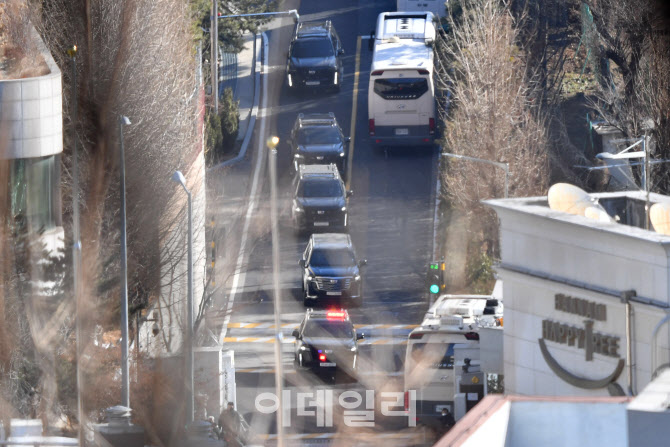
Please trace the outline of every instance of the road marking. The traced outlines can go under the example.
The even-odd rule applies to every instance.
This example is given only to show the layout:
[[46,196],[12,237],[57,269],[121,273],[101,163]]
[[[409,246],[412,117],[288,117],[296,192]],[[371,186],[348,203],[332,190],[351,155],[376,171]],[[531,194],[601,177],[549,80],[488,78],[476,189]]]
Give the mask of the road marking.
[[[295,440],[308,439],[328,439],[337,438],[358,437],[359,435],[355,433],[348,434],[346,433],[303,433],[299,434],[284,434],[285,439]],[[413,432],[411,433],[374,433],[374,438],[395,439],[395,438],[402,439],[410,439],[419,437],[420,433]],[[277,434],[260,434],[253,437],[257,439],[268,440],[273,440],[277,439]]]
[[[404,375],[403,371],[359,371],[358,376],[370,377],[371,376],[396,377],[399,377]],[[236,369],[235,374],[275,374],[276,370],[273,368],[245,368],[243,369]],[[284,369],[285,374],[295,374],[297,370],[291,369]]]
[[[263,153],[266,118],[265,120],[267,105],[267,91],[268,73],[263,67],[263,74],[262,78],[263,88],[263,103],[259,114],[261,121],[260,135],[258,141],[257,157],[247,211],[245,218],[240,247],[238,254],[233,280],[219,340],[219,345],[224,341],[228,325],[230,321],[235,295],[244,283],[246,272],[241,271],[246,253],[246,244],[252,215],[257,203],[257,192],[260,175],[261,167],[265,158]],[[268,46],[267,37],[264,32],[262,35],[264,48],[263,61],[263,66],[267,68]]]
[[[378,345],[382,344],[387,345],[407,345],[407,340],[406,336],[399,336],[397,337],[391,337],[367,338],[358,342],[358,345]],[[276,340],[276,336],[268,337],[249,337],[225,336],[223,342],[228,343],[264,343],[268,344],[272,343]],[[291,337],[282,339],[282,344],[293,344],[295,340]]]
[[361,37],[358,35],[357,42],[355,62],[354,83],[353,92],[352,111],[350,125],[350,135],[351,139],[349,145],[349,150],[347,164],[347,182],[346,189],[350,189],[353,164],[353,158],[355,138],[356,121],[357,107],[358,89],[360,65]]
[[[405,330],[412,330],[420,326],[415,324],[409,325],[387,324],[357,324],[353,326],[360,330],[390,329]],[[233,322],[228,324],[228,329],[275,329],[275,323],[255,323]],[[282,329],[291,329],[298,328],[300,324],[298,323],[284,323],[280,325]]]

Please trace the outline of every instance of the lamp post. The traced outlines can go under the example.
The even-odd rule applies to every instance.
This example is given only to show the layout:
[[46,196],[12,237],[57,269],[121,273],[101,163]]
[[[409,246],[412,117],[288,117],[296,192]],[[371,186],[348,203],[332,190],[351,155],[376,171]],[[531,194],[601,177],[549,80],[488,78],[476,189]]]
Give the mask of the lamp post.
[[72,121],[73,133],[73,152],[72,159],[73,161],[72,172],[73,240],[72,254],[73,258],[73,288],[76,310],[75,308],[76,356],[77,362],[76,373],[78,414],[79,418],[78,434],[79,444],[83,446],[85,441],[83,427],[86,422],[84,414],[81,388],[83,384],[83,380],[81,364],[82,357],[81,350],[82,339],[81,328],[82,321],[81,318],[82,305],[80,295],[81,247],[79,202],[78,165],[77,134],[76,130],[78,105],[77,102],[77,87],[76,64],[77,45],[74,45],[66,51],[72,62],[72,81],[73,103]]
[[509,167],[508,163],[499,162],[483,159],[461,155],[446,152],[442,152],[441,155],[453,158],[465,160],[470,161],[483,163],[495,166],[500,168],[504,170],[505,175],[504,186],[504,198],[508,198]]
[[187,325],[185,345],[186,369],[187,409],[187,423],[193,422],[194,414],[194,390],[193,367],[194,363],[193,352],[193,267],[192,253],[193,251],[192,228],[192,198],[190,190],[186,186],[185,178],[180,171],[176,171],[172,176],[172,180],[180,184],[187,194],[188,210],[188,253],[187,260],[188,264],[187,275],[188,286],[187,299]]
[[283,393],[283,371],[282,358],[283,334],[281,330],[281,291],[279,286],[280,266],[280,257],[278,227],[277,204],[277,178],[276,169],[278,137],[274,136],[267,140],[270,175],[271,197],[271,225],[272,247],[273,271],[273,290],[275,337],[274,349],[275,359],[275,379],[276,393],[278,401],[277,422],[277,447],[284,447],[283,407],[282,405]]
[[119,127],[120,151],[120,186],[121,208],[120,224],[121,236],[121,309],[122,358],[121,360],[122,378],[121,405],[130,408],[129,397],[129,368],[128,351],[129,347],[128,332],[128,294],[127,271],[127,244],[126,221],[125,159],[124,150],[123,129],[124,125],[130,125],[131,123],[128,117],[121,115],[118,117]]
[[211,37],[211,55],[210,53],[211,65],[212,91],[212,95],[214,108],[214,112],[218,115],[218,105],[219,95],[218,90],[219,78],[218,55],[218,22],[217,18],[218,14],[218,0],[212,0],[212,4]]

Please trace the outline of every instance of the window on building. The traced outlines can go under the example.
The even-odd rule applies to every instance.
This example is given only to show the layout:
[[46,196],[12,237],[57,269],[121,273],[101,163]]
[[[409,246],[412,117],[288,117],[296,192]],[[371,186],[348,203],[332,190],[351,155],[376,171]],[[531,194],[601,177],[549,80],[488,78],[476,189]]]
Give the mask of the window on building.
[[23,231],[40,232],[61,225],[60,180],[60,155],[54,155],[46,157],[8,160],[9,166],[10,224],[16,232]]

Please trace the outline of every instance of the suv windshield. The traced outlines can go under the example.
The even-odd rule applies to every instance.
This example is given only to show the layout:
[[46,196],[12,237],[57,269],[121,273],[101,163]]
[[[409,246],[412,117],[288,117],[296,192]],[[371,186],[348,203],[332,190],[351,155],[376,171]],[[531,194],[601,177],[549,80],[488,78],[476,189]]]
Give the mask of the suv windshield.
[[334,180],[319,180],[301,181],[299,189],[299,197],[309,198],[338,197],[344,195],[341,183],[339,181],[332,179]]
[[379,79],[374,82],[374,92],[383,98],[388,100],[399,99],[414,99],[418,98],[428,91],[428,86],[427,79],[423,78],[399,78],[395,79]]
[[336,320],[309,319],[306,323],[303,335],[307,337],[313,337],[317,338],[322,337],[328,337],[349,339],[353,338],[353,326],[350,321]]
[[301,129],[298,134],[298,144],[302,145],[317,144],[336,144],[340,142],[340,136],[338,130],[333,126],[309,126]]
[[310,265],[321,267],[343,267],[355,265],[355,260],[352,252],[347,249],[315,249],[312,253],[310,259]]
[[318,39],[311,38],[309,39],[301,39],[294,41],[292,49],[291,56],[295,58],[326,57],[334,56],[334,50],[330,41],[324,38]]

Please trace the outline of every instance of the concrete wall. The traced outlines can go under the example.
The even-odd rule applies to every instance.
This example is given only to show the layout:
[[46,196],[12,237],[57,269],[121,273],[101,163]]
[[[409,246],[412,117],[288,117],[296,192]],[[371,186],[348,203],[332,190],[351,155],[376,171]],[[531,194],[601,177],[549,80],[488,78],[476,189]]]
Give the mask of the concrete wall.
[[[172,231],[165,239],[161,247],[161,253],[163,269],[161,273],[162,281],[159,299],[148,314],[148,318],[157,318],[160,331],[156,336],[152,334],[153,322],[143,325],[140,331],[140,348],[154,356],[171,355],[181,350],[186,323],[187,272],[188,268],[187,257],[187,234],[188,224],[186,212],[182,213],[183,219],[179,219],[179,211],[187,209],[187,198],[181,187],[175,183],[176,194],[173,209],[165,216],[173,225]],[[188,171],[183,172],[192,195],[193,205],[193,271],[194,289],[193,293],[194,305],[193,315],[195,319],[201,303],[205,286],[206,253],[205,238],[206,196],[204,155],[200,153]]]
[[597,223],[586,218],[553,211],[540,205],[527,208],[544,208],[543,214],[523,213],[508,209],[497,209],[500,220],[501,252],[505,263],[528,268],[596,286],[619,290],[635,289],[638,295],[652,298],[670,304],[670,263],[667,250],[670,239],[642,229],[613,223]]
[[0,134],[4,142],[0,147],[0,159],[8,159],[41,157],[61,153],[63,148],[62,89],[61,72],[36,31],[32,29],[33,37],[36,41],[50,71],[47,75],[31,78],[7,80],[0,80]]

